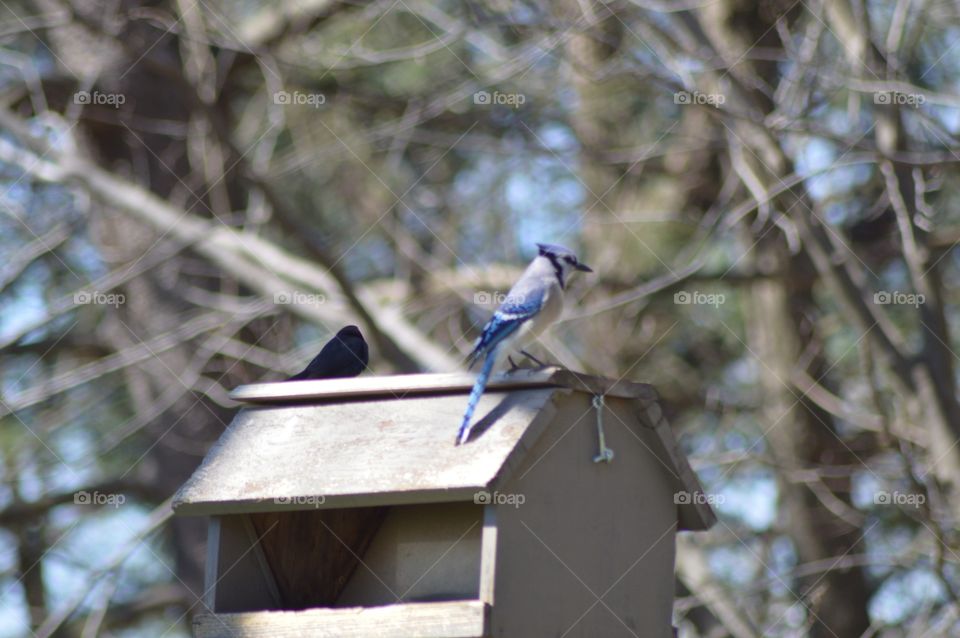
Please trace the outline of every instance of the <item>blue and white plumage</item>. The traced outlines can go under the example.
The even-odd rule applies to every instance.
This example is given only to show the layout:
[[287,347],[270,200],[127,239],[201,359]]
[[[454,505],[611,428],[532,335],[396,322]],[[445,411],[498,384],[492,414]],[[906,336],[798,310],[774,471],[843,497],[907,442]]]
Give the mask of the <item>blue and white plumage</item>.
[[511,289],[506,298],[484,328],[482,333],[469,357],[470,368],[482,358],[483,364],[469,397],[467,407],[455,441],[458,445],[468,440],[472,429],[470,422],[478,402],[500,355],[522,349],[524,345],[534,340],[561,315],[563,308],[563,294],[568,276],[575,271],[593,272],[590,268],[580,263],[573,252],[561,246],[546,244],[537,244],[539,252],[520,278]]

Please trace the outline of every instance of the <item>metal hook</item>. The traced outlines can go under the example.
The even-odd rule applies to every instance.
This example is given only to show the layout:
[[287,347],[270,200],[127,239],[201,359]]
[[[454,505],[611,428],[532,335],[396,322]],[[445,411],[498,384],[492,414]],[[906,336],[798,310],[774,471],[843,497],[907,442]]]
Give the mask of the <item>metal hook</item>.
[[606,446],[603,425],[604,394],[593,396],[592,403],[597,412],[597,428],[599,447],[599,454],[592,459],[594,463],[604,462],[608,463],[612,462],[614,455],[614,451]]

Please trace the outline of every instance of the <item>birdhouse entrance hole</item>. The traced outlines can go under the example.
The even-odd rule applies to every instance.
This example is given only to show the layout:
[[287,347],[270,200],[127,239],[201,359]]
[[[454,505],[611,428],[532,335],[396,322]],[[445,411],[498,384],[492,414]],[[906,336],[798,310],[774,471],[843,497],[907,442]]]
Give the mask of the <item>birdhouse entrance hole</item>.
[[220,516],[210,530],[210,545],[220,558],[209,575],[216,584],[208,602],[215,613],[267,610],[300,610],[319,607],[379,606],[407,602],[474,600],[479,597],[481,536],[483,508],[472,503],[445,503],[418,505],[255,513]]

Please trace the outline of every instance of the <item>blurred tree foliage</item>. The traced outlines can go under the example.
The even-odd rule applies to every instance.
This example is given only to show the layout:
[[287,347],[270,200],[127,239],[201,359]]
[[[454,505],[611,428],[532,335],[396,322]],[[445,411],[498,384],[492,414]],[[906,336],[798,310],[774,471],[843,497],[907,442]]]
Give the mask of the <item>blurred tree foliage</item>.
[[359,322],[372,342],[375,373],[456,368],[491,308],[477,307],[475,292],[506,290],[538,240],[569,244],[598,272],[572,286],[573,309],[542,345],[550,358],[577,369],[656,384],[722,520],[711,533],[680,539],[675,620],[683,636],[866,636],[953,635],[960,631],[957,517],[960,513],[960,408],[956,392],[959,193],[952,180],[960,158],[957,47],[960,11],[955,4],[913,1],[522,2],[438,3],[415,1],[258,3],[14,0],[0,9],[0,183],[0,301],[0,407],[2,578],[1,636],[188,635],[190,615],[201,611],[204,528],[199,521],[169,520],[169,499],[231,419],[230,387],[293,373],[341,324]]

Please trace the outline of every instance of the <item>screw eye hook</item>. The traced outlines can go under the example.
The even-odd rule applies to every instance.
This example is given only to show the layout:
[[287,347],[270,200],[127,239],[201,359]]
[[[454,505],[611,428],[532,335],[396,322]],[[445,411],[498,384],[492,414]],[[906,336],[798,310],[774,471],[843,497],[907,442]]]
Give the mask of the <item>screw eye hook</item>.
[[604,395],[594,395],[591,402],[597,413],[597,429],[599,453],[593,457],[593,463],[599,463],[604,462],[608,463],[612,462],[614,455],[614,451],[606,446],[603,424]]

